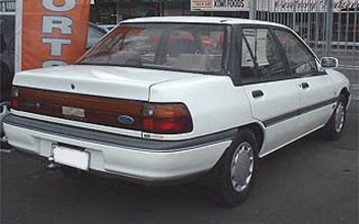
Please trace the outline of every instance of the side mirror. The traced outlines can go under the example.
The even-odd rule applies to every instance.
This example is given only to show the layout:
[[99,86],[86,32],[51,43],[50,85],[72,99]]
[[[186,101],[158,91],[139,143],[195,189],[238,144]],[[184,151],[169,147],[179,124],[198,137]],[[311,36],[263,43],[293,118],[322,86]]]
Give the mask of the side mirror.
[[321,66],[324,68],[334,68],[338,67],[338,59],[334,57],[322,57],[321,60]]

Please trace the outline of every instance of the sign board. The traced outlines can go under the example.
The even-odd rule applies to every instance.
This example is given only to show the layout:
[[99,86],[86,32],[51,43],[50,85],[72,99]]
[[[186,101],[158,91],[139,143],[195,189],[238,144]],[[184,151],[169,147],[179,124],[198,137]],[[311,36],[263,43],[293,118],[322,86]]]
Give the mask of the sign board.
[[[324,12],[328,11],[328,5],[329,5],[327,0],[258,0],[257,3],[257,11],[285,12]],[[250,0],[191,0],[191,11],[250,11]],[[344,9],[352,9],[359,8],[359,0],[333,0],[334,13]]]
[[[251,0],[191,0],[191,11],[249,11],[250,3]],[[268,11],[269,3],[268,1],[259,1],[257,4],[257,10],[260,11]]]
[[70,64],[74,62],[84,53],[86,46],[88,30],[90,0],[17,0],[16,27],[16,49],[15,72],[29,69]]
[[3,1],[5,0],[0,0],[0,14],[3,15],[10,14],[14,14],[15,12],[15,0],[9,0]]
[[191,11],[248,11],[249,7],[249,0],[191,0]]
[[[299,0],[273,0],[273,4],[271,6],[271,10],[269,11],[276,12],[327,12],[328,10],[329,4],[327,0],[303,0],[297,1]],[[346,10],[349,9],[358,9],[359,7],[359,1],[357,0],[333,0],[333,4],[334,12],[338,12],[344,9]]]

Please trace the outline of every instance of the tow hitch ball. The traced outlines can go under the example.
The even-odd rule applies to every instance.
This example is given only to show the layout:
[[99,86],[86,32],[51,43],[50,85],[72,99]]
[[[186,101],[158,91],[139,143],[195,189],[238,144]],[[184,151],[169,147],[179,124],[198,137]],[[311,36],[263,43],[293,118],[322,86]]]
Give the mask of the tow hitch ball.
[[48,157],[48,162],[46,166],[46,170],[47,169],[51,171],[54,171],[62,167],[62,165],[58,164],[54,161],[54,157],[53,156],[49,156],[51,157]]

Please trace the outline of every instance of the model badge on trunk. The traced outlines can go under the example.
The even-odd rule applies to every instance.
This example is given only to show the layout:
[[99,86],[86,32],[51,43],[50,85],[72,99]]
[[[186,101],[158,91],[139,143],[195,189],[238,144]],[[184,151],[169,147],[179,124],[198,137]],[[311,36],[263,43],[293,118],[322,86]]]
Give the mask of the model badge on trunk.
[[62,114],[66,116],[70,116],[75,117],[84,118],[85,116],[85,110],[80,108],[70,107],[66,106],[62,106]]
[[135,119],[130,116],[126,115],[121,115],[118,117],[118,121],[122,124],[126,125],[130,125],[134,123]]

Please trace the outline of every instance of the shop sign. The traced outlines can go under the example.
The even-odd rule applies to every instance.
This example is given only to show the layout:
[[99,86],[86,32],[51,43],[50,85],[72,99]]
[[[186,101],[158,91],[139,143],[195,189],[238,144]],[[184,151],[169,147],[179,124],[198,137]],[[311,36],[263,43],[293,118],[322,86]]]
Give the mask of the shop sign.
[[[249,11],[250,4],[250,0],[191,0],[191,11]],[[257,10],[260,11],[267,11],[268,9],[268,5],[269,5],[268,1],[259,1],[257,4]]]
[[[272,3],[272,6],[271,11],[276,12],[324,12],[328,11],[329,5],[329,1],[327,0],[275,0],[273,5]],[[359,1],[357,0],[333,0],[333,7],[335,12],[337,12],[343,10],[359,8]]]
[[0,1],[0,13],[3,12],[15,12],[15,0],[8,0],[4,1]]
[[248,0],[191,0],[191,10],[194,11],[239,11],[248,10],[248,6],[249,2]]
[[[273,0],[269,1],[261,0],[257,2],[257,11],[285,12],[327,12],[329,5],[328,0]],[[194,11],[250,11],[250,0],[191,0],[191,10]],[[333,0],[333,5],[335,13],[336,12],[343,10],[359,8],[359,0]]]
[[16,56],[18,57],[16,61],[16,71],[44,67],[70,64],[76,61],[85,51],[87,40],[90,1],[91,0],[42,0],[38,1],[20,0],[18,3],[18,8],[20,12],[17,16],[17,30],[22,31],[17,34],[17,43]]

